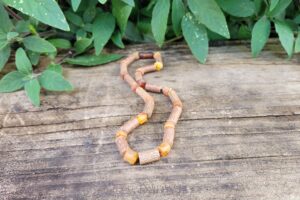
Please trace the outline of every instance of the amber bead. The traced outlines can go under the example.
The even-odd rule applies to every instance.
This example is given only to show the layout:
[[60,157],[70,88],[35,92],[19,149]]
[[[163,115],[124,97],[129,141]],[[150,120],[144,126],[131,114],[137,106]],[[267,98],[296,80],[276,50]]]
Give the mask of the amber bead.
[[171,149],[171,145],[168,143],[163,143],[165,142],[161,143],[158,147],[158,149],[160,153],[161,157],[163,157],[167,156]]
[[137,162],[138,158],[138,153],[130,148],[131,147],[128,147],[123,157],[123,159],[129,163],[129,164],[133,165]]

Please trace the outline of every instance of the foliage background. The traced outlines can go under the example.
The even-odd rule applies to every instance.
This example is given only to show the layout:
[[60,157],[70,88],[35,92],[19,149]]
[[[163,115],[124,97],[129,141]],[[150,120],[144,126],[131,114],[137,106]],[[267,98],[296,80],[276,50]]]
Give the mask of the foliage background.
[[[111,54],[103,54],[103,47],[113,44],[119,48],[124,48],[127,43],[145,43],[154,42],[160,47],[167,43],[182,39],[186,41],[196,59],[201,63],[205,63],[209,49],[209,40],[246,39],[251,40],[251,49],[253,57],[259,56],[269,37],[278,37],[281,44],[289,58],[300,51],[300,43],[299,26],[300,22],[299,1],[294,0],[110,0],[8,0],[0,0],[0,69],[1,71],[9,60],[15,60],[16,70],[6,74],[0,81],[0,92],[13,92],[23,88],[31,101],[36,106],[40,105],[40,92],[41,88],[51,91],[72,91],[72,85],[63,77],[62,64],[69,63],[75,66],[94,66],[120,59],[123,55]],[[50,58],[52,62],[46,69],[39,69],[39,63],[41,56]],[[64,56],[59,60],[55,59],[58,53]]]

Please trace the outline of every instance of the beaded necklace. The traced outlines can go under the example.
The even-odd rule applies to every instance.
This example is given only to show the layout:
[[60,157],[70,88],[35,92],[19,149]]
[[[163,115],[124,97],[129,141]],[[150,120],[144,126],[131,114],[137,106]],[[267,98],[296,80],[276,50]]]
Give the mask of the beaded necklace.
[[[115,141],[119,151],[124,160],[133,165],[139,160],[139,164],[145,164],[160,160],[160,158],[168,155],[173,145],[175,134],[175,126],[177,123],[182,111],[182,103],[174,90],[170,88],[149,84],[143,79],[143,75],[150,72],[159,71],[163,68],[163,63],[161,55],[159,52],[136,52],[121,61],[120,68],[120,75],[122,79],[128,83],[132,90],[144,100],[145,104],[143,111],[135,117],[123,124],[117,132]],[[147,92],[161,93],[170,98],[173,106],[170,116],[164,125],[164,131],[163,142],[157,147],[153,149],[140,152],[131,149],[127,141],[127,135],[140,125],[145,124],[152,115],[154,108],[154,98]],[[135,79],[130,76],[127,69],[130,64],[139,59],[155,59],[155,64],[139,68],[135,71]]]

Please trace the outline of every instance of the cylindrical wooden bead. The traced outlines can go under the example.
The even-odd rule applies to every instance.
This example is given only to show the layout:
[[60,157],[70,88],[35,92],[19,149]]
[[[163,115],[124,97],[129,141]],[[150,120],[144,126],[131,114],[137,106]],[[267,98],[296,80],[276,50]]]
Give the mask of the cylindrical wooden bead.
[[138,158],[138,153],[130,148],[131,147],[128,147],[123,157],[123,159],[129,163],[129,164],[133,165],[137,162]]
[[139,158],[139,162],[141,165],[150,163],[156,161],[158,161],[160,158],[160,154],[158,149],[154,149],[152,150],[148,150],[143,152],[139,152],[138,154]]
[[124,80],[128,83],[132,90],[132,91],[136,91],[137,87],[139,87],[135,80],[128,74],[125,74],[124,76]]
[[122,137],[117,137],[115,140],[115,142],[117,146],[121,156],[122,156],[124,155],[126,151],[129,146],[127,141],[126,138]]
[[155,105],[154,100],[149,100],[151,101],[147,101],[145,104],[143,111],[143,113],[146,113],[149,119],[151,117],[153,112],[154,108]]
[[177,124],[179,118],[182,112],[182,107],[175,106],[174,108],[173,106],[173,108],[170,115],[168,119],[168,121],[171,121],[175,123],[173,124]]
[[164,130],[163,143],[167,143],[171,145],[169,146],[172,146],[174,141],[175,133],[175,128],[169,127],[165,127]]
[[153,58],[158,62],[162,62],[161,63],[163,62],[162,57],[160,52],[156,52],[153,54]]
[[169,95],[169,93],[172,89],[167,87],[163,87],[162,90],[164,95],[167,96]]
[[162,87],[160,86],[149,84],[147,83],[145,86],[145,90],[148,91],[157,93],[161,93]]
[[127,73],[128,75],[127,65],[128,64],[126,64],[122,62],[121,61],[120,74],[121,77],[124,81],[124,77]]
[[143,79],[143,75],[141,71],[136,71],[135,74],[135,80],[138,81]]
[[139,68],[139,71],[140,69],[143,73],[143,74],[156,71],[156,69],[154,65],[147,65],[147,66]]
[[143,99],[146,104],[147,102],[146,101],[152,98],[150,94],[146,92],[143,88],[139,87],[136,89],[136,93]]
[[167,156],[171,149],[171,145],[168,143],[163,143],[165,142],[161,143],[158,147],[158,149],[160,153],[161,157],[163,157]]
[[139,58],[142,59],[153,59],[153,54],[154,56],[153,52],[140,52],[139,54]]
[[170,90],[168,94],[169,97],[172,103],[176,102],[180,102],[182,104],[180,99],[174,90]]
[[124,124],[123,125],[120,129],[123,131],[127,132],[125,133],[129,133],[131,132],[140,125],[139,124],[139,123],[137,119],[135,118],[132,119],[128,121]]

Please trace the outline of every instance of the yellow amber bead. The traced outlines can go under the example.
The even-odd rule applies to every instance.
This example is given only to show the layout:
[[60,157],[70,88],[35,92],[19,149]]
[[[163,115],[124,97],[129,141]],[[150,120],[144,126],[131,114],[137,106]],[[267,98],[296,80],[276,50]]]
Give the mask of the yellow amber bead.
[[147,114],[143,113],[142,113],[138,115],[137,118],[138,121],[140,125],[145,124],[143,123],[147,122]]
[[168,121],[164,124],[164,128],[175,128],[175,126],[173,122],[169,121]]
[[160,153],[161,157],[163,157],[167,156],[171,149],[171,148],[170,144],[166,143],[161,143],[159,147],[158,148],[158,149]]
[[116,137],[122,137],[127,138],[127,133],[125,131],[119,130],[118,132],[117,130]]
[[163,68],[163,64],[160,62],[155,62],[154,65],[156,70],[158,71],[162,69]]
[[128,148],[125,153],[123,159],[129,163],[129,164],[133,165],[137,162],[138,158],[138,153],[130,148]]

